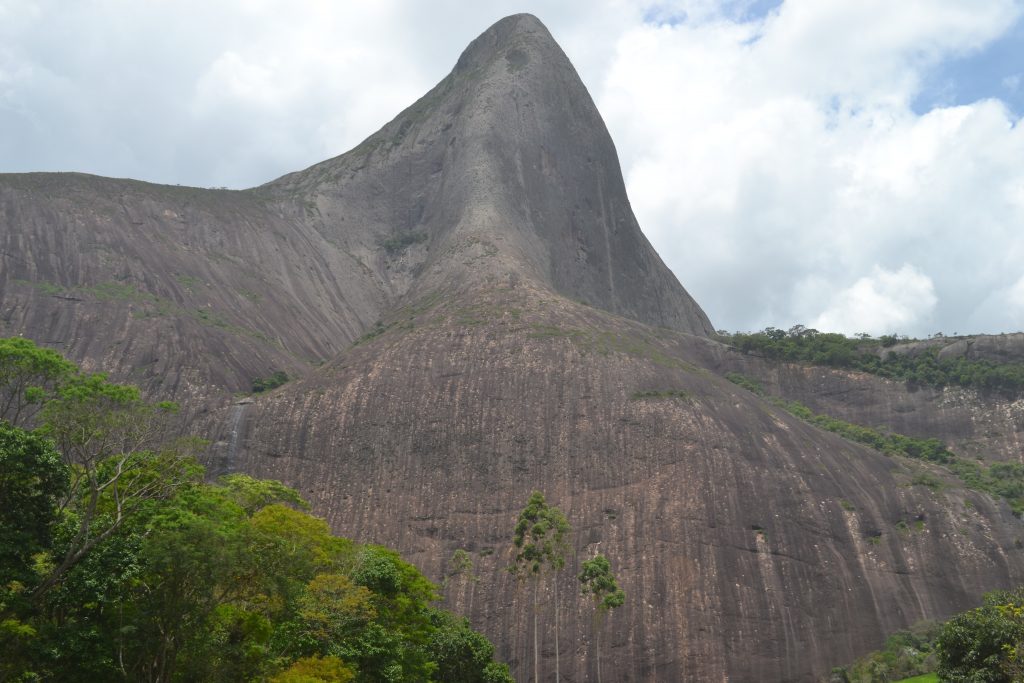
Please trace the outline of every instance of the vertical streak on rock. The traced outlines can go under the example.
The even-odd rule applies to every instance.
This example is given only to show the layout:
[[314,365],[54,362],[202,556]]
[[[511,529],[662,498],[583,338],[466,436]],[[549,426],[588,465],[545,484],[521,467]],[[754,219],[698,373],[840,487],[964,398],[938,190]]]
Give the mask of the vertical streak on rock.
[[223,469],[223,474],[231,474],[234,470],[234,466],[237,449],[240,438],[244,438],[244,434],[241,434],[245,423],[243,418],[250,403],[245,402],[234,405],[232,409],[230,418],[231,424],[227,454]]
[[618,310],[614,279],[614,266],[611,242],[608,212],[606,210],[606,203],[603,183],[600,177],[598,179],[598,205],[600,208],[600,217],[603,230],[604,241],[609,293],[609,298],[614,310]]

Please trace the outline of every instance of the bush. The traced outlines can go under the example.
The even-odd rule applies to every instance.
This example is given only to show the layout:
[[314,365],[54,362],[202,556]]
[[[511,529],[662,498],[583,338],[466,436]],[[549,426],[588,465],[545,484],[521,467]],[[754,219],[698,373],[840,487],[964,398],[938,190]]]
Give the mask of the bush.
[[974,683],[1021,681],[1024,676],[1024,588],[1012,592],[1000,591],[987,594],[981,607],[959,614],[944,625],[937,641],[938,659],[938,673],[942,681]]
[[282,371],[276,371],[270,377],[264,378],[257,378],[252,381],[252,392],[259,393],[277,388],[285,383],[290,379],[286,372]]

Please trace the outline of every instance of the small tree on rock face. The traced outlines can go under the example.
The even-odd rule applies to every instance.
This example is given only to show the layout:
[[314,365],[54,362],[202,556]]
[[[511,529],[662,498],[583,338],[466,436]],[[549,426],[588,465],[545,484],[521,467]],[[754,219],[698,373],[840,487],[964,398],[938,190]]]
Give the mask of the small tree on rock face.
[[[564,515],[558,508],[548,506],[541,492],[533,491],[527,505],[520,514],[515,530],[513,540],[516,549],[515,568],[520,575],[529,577],[534,583],[533,626],[534,652],[534,680],[539,682],[539,648],[537,622],[539,583],[545,572],[556,572],[564,568],[570,527]],[[556,658],[558,649],[557,640],[557,612],[556,608]]]
[[583,594],[591,596],[595,605],[597,626],[595,638],[595,646],[597,662],[597,675],[598,683],[601,681],[600,654],[600,631],[609,612],[623,604],[625,599],[625,594],[618,586],[610,568],[610,562],[602,555],[598,554],[592,560],[584,561],[582,565],[583,570],[578,576],[582,589]]

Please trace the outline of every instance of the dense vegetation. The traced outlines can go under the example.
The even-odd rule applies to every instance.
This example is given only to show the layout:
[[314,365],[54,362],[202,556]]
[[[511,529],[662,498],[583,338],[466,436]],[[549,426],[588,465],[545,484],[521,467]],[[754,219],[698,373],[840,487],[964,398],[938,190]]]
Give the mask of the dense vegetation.
[[943,627],[941,623],[929,621],[916,624],[909,629],[896,632],[887,638],[882,649],[864,656],[848,668],[838,667],[833,670],[831,680],[837,683],[887,683],[934,672],[938,665],[938,654],[936,644]]
[[260,393],[265,391],[269,391],[283,385],[290,379],[286,372],[282,371],[276,371],[268,377],[264,378],[257,378],[252,381],[252,389],[253,393]]
[[366,681],[445,681],[501,683],[512,681],[506,666],[493,661],[494,647],[462,619],[433,607],[437,588],[392,550],[333,536],[324,521],[309,515],[300,496],[280,483],[233,475],[211,485],[193,456],[196,442],[171,439],[174,405],[143,402],[135,388],[111,384],[101,375],[86,375],[55,353],[20,339],[0,339],[0,681],[268,681],[274,683]]
[[862,371],[893,379],[903,380],[911,384],[940,387],[947,386],[959,386],[1014,396],[1024,393],[1024,363],[1001,364],[986,360],[969,360],[965,358],[938,360],[938,348],[932,347],[913,354],[899,354],[886,350],[900,342],[907,340],[888,335],[875,339],[863,335],[852,338],[836,333],[824,333],[801,326],[796,326],[787,331],[770,327],[755,333],[720,334],[720,339],[745,353],[759,355],[770,359],[809,363]]
[[[925,439],[884,432],[822,414],[817,414],[804,404],[776,397],[766,397],[771,403],[820,428],[837,434],[849,440],[866,445],[887,455],[896,455],[940,465],[958,477],[966,487],[1004,499],[1018,517],[1024,514],[1024,464],[1008,462],[999,462],[988,465],[960,457],[952,452],[939,439]],[[757,381],[737,373],[727,373],[726,379],[760,396],[766,396],[763,388]],[[913,482],[936,490],[942,485],[938,479],[926,473],[921,473]]]
[[829,679],[830,683],[886,683],[911,676],[936,675],[932,680],[947,681],[951,683],[1008,683],[1024,680],[1024,587],[1013,591],[996,591],[986,595],[980,607],[960,613],[943,624],[924,622],[907,631],[901,631],[888,638],[883,649],[865,656],[848,668],[834,668]]

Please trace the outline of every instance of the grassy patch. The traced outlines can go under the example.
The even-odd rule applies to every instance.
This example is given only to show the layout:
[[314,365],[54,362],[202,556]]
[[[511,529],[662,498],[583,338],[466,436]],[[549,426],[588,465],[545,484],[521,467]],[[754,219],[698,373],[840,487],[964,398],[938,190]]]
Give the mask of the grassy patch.
[[282,371],[277,371],[268,377],[264,378],[257,378],[252,381],[252,392],[259,393],[274,389],[286,383],[290,379],[286,372]]
[[80,287],[75,290],[90,295],[98,301],[114,301],[147,302],[155,301],[156,297],[150,293],[141,291],[128,284],[110,281],[93,285]]
[[934,492],[942,489],[944,485],[941,480],[929,472],[923,471],[916,474],[910,482],[912,486],[923,486]]
[[727,380],[759,396],[764,396],[765,392],[762,385],[757,381],[736,372],[731,372],[724,375]]
[[939,683],[938,673],[930,673],[926,674],[902,679],[894,683]]
[[65,293],[65,288],[52,282],[44,281],[31,281],[20,279],[15,279],[11,283],[31,287],[42,293],[50,296],[59,295]]
[[630,397],[635,400],[648,399],[681,399],[687,401],[693,400],[691,396],[686,390],[668,389],[666,390],[651,390],[634,392]]
[[175,280],[184,287],[192,294],[199,286],[204,284],[202,280],[194,276],[179,274],[175,276]]

